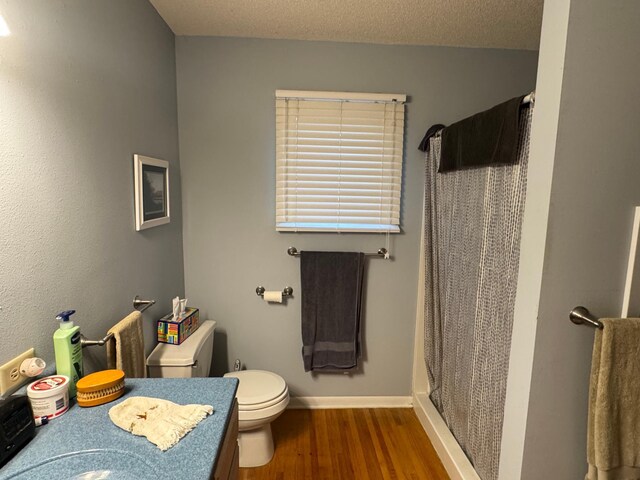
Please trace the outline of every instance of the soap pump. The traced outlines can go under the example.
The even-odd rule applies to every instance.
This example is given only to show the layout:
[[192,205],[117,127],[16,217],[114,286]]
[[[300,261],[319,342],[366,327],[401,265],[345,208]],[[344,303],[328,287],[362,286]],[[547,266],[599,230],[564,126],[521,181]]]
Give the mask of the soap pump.
[[82,347],[80,329],[70,318],[75,312],[75,310],[68,310],[58,314],[56,318],[60,323],[60,327],[55,332],[53,336],[56,367],[57,374],[69,376],[69,397],[75,397],[76,393],[76,383],[83,375]]

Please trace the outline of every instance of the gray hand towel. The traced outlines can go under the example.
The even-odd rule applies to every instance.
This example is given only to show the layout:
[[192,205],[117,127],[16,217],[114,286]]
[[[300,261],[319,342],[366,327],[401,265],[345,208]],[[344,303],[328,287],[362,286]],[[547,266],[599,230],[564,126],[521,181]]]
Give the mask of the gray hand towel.
[[624,319],[601,319],[605,329],[596,331],[593,353],[589,401],[587,452],[589,467],[586,480],[627,480],[640,478],[640,404],[638,400],[640,396],[640,318],[626,318]]
[[362,289],[365,257],[363,253],[347,252],[311,252],[301,251],[302,329],[304,371],[319,370],[342,370],[351,369],[357,366],[357,360],[360,354],[360,322]]

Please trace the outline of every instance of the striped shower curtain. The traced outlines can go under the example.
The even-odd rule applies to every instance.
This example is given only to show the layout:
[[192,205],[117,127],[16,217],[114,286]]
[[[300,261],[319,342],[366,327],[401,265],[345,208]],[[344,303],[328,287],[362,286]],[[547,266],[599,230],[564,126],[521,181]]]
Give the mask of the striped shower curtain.
[[521,108],[521,127],[517,164],[467,169],[438,174],[441,146],[440,134],[431,138],[426,158],[425,213],[425,358],[431,391],[429,396],[483,480],[497,480],[499,460],[519,258],[520,236],[524,205],[530,128],[533,107]]

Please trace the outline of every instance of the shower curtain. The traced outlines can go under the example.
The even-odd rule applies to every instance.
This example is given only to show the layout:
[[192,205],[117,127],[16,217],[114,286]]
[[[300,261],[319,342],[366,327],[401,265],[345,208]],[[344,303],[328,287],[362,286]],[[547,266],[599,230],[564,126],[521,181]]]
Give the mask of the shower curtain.
[[425,208],[425,355],[431,399],[476,470],[482,480],[496,480],[499,460],[519,258],[520,236],[524,204],[530,129],[533,107],[523,107],[521,113],[517,164],[467,169],[438,174],[441,146],[440,134],[431,138],[426,158]]

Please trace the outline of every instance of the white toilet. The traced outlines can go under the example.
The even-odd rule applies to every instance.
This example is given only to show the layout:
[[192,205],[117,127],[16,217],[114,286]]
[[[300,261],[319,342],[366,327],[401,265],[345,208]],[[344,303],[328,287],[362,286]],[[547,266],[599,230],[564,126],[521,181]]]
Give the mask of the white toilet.
[[288,388],[284,379],[275,373],[259,370],[246,370],[226,373],[224,377],[234,377],[239,379],[239,385],[237,395],[239,414],[239,461],[240,467],[255,467],[265,465],[272,459],[274,452],[273,438],[270,425],[285,409],[289,402],[289,395]]
[[148,375],[152,378],[175,378],[208,377],[212,359],[214,334],[216,321],[208,320],[201,323],[200,327],[180,345],[159,343],[147,358]]
[[[225,374],[225,377],[234,377],[240,379],[237,393],[239,424],[239,467],[255,467],[267,464],[273,456],[274,447],[270,424],[274,420],[282,413],[289,403],[289,394],[287,386],[283,378],[272,372],[257,370],[247,370]],[[174,378],[207,377],[210,369],[213,350],[213,341],[216,322],[209,320],[201,323],[200,327],[180,345],[159,343],[147,358],[148,375],[152,378]]]

